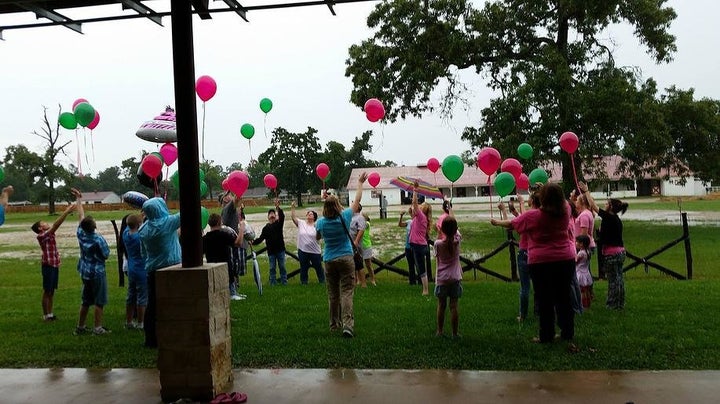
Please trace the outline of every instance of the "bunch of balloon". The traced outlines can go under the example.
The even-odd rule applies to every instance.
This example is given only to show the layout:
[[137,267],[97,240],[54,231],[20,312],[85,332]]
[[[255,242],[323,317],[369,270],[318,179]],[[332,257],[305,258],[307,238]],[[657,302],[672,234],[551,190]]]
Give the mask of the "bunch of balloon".
[[264,119],[264,126],[263,126],[265,138],[267,138],[267,132],[266,128],[267,124],[267,114],[272,110],[273,106],[273,102],[268,98],[263,98],[260,102],[259,106],[262,112],[265,114]]
[[263,181],[266,187],[272,190],[274,194],[274,195],[276,199],[278,195],[277,192],[277,187],[278,183],[277,179],[274,175],[269,173],[264,176]]
[[456,155],[449,155],[443,160],[441,168],[444,176],[451,182],[450,198],[454,196],[453,186],[454,188],[454,182],[458,180],[463,174],[465,165],[460,157]]
[[248,123],[244,123],[241,127],[240,131],[242,136],[248,140],[250,160],[253,161],[251,145],[251,140],[255,133],[255,129],[253,125]]
[[[77,98],[72,105],[72,112],[64,112],[59,115],[58,122],[63,128],[70,130],[75,130],[77,156],[77,164],[80,175],[82,175],[81,153],[77,130],[78,125],[90,129],[91,145],[93,160],[94,162],[94,142],[92,136],[92,130],[96,128],[100,120],[99,112],[84,98]],[[85,159],[87,164],[89,163],[86,151],[86,143],[87,138],[84,138]]]
[[[502,161],[500,169],[502,173],[506,173],[510,174],[513,179],[513,188],[514,190],[515,185],[519,180],[519,179],[522,174],[522,164],[517,160],[513,158],[509,158]],[[506,195],[501,195],[496,186],[495,188],[499,195],[502,197]],[[507,181],[505,180],[501,185],[506,185]],[[497,176],[495,182],[497,184]],[[512,191],[510,188],[509,192]]]
[[203,75],[197,79],[196,84],[196,92],[199,98],[203,101],[202,106],[203,113],[202,116],[202,148],[201,155],[204,163],[205,160],[204,149],[205,137],[204,133],[205,127],[205,103],[214,97],[216,93],[217,89],[217,84],[213,78],[207,75]]
[[[501,164],[501,157],[499,152],[495,149],[491,147],[484,147],[478,154],[477,161],[477,165],[479,169],[488,176],[487,184],[489,185],[491,180],[490,176],[497,171]],[[493,213],[493,209],[492,192],[490,192],[490,213],[492,219]]]
[[579,140],[576,134],[572,132],[568,131],[563,133],[560,137],[559,142],[561,148],[570,155],[576,189],[579,189],[578,182],[574,160],[574,154],[578,148],[579,144]]
[[440,162],[435,158],[433,157],[427,160],[427,167],[434,175],[435,182],[435,186],[437,186],[437,180],[436,173],[440,168]]
[[330,170],[329,166],[325,163],[320,163],[316,166],[315,170],[317,175],[321,180],[323,185],[323,190],[327,189],[326,188],[326,180],[330,172]]

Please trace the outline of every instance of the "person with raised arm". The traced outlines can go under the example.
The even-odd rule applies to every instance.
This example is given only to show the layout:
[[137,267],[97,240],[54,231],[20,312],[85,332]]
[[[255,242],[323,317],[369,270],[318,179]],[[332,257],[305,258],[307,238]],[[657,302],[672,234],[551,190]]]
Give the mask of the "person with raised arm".
[[43,292],[41,302],[44,321],[53,321],[58,320],[53,311],[54,295],[59,283],[60,254],[57,247],[56,236],[56,232],[72,211],[76,209],[80,201],[76,199],[76,202],[68,205],[60,216],[50,226],[47,222],[41,221],[37,221],[31,226],[31,230],[35,233],[42,252],[41,265],[41,269],[43,288]]
[[324,239],[324,245],[323,258],[325,266],[330,322],[330,332],[341,330],[344,338],[353,338],[355,334],[354,321],[353,301],[355,285],[355,266],[353,256],[353,248],[349,230],[349,225],[355,212],[359,212],[359,208],[362,196],[363,186],[368,177],[367,173],[363,172],[359,177],[355,196],[349,208],[343,209],[337,197],[324,193],[323,214],[316,224],[317,240]]
[[429,224],[432,219],[432,207],[426,202],[418,204],[418,195],[417,190],[419,185],[416,180],[413,185],[412,209],[413,224],[410,233],[410,245],[415,261],[417,268],[417,274],[420,279],[422,286],[422,295],[425,296],[429,295],[428,284],[428,276],[429,268],[426,268],[426,262],[425,257],[429,250],[428,242],[429,238]]
[[308,284],[308,272],[310,267],[314,267],[319,284],[325,283],[325,276],[322,261],[321,248],[317,236],[317,231],[315,227],[317,219],[317,213],[312,210],[308,210],[305,214],[305,220],[298,220],[296,213],[296,205],[294,201],[291,204],[291,218],[293,223],[298,229],[297,241],[299,264],[300,262],[300,280],[301,284]]

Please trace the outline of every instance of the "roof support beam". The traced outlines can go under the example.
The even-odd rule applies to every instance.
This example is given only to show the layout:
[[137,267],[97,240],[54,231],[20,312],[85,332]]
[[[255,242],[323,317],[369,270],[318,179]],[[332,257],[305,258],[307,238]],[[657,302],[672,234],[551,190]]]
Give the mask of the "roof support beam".
[[137,12],[137,13],[145,16],[152,21],[161,26],[163,26],[161,17],[157,15],[155,11],[138,1],[132,0],[122,0],[122,7],[124,10],[131,9]]
[[329,9],[333,16],[336,16],[336,14],[333,8],[333,7],[335,4],[335,2],[331,0],[325,0],[325,3]]
[[246,16],[246,9],[236,0],[223,0],[229,7],[235,10],[235,11],[245,22],[249,22]]
[[192,7],[202,20],[212,19],[211,15],[209,11],[209,0],[191,0]]
[[38,19],[45,18],[62,25],[72,30],[82,34],[81,24],[77,23],[71,19],[60,14],[52,10],[48,10],[33,3],[21,3],[20,6],[27,10],[35,13]]

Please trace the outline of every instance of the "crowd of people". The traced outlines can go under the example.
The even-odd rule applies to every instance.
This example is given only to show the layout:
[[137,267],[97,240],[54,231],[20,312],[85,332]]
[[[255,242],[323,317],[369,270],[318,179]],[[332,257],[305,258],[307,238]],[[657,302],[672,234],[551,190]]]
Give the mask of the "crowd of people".
[[[528,319],[532,289],[534,313],[539,319],[538,343],[548,343],[556,339],[555,326],[559,326],[561,339],[571,341],[575,333],[574,316],[588,309],[595,298],[591,262],[594,254],[600,254],[598,274],[608,279],[606,308],[623,310],[625,303],[623,264],[625,256],[621,215],[627,210],[627,203],[611,198],[602,209],[594,201],[586,185],[582,183],[566,199],[560,185],[549,183],[532,186],[526,203],[521,194],[517,196],[517,208],[512,198],[508,206],[499,203],[500,219],[491,219],[491,224],[514,230],[520,235],[517,262],[520,284],[518,322]],[[301,284],[309,283],[309,268],[313,268],[319,283],[327,285],[330,330],[351,338],[355,336],[353,302],[355,288],[377,283],[372,265],[373,253],[370,218],[362,209],[361,199],[367,174],[359,176],[355,197],[345,209],[335,195],[323,194],[322,215],[312,210],[306,211],[304,220],[297,217],[295,203],[291,204],[291,221],[297,228],[297,243]],[[156,322],[156,270],[178,264],[181,260],[179,239],[180,213],[170,214],[165,201],[157,197],[144,202],[140,214],[129,214],[123,220],[119,240],[128,286],[126,302],[126,328],[144,330],[146,347],[157,347]],[[421,295],[428,296],[431,277],[431,249],[437,263],[434,294],[437,299],[436,335],[444,335],[445,314],[449,306],[452,337],[459,337],[458,300],[463,294],[460,255],[461,234],[449,199],[443,199],[442,212],[433,226],[432,207],[428,202],[418,203],[418,192],[413,192],[411,206],[399,215],[398,226],[405,229],[405,255],[408,265],[408,283],[422,285]],[[82,194],[73,188],[74,200],[52,224],[40,220],[31,226],[41,249],[42,299],[43,321],[56,321],[52,302],[58,287],[60,260],[55,234],[71,212],[77,211],[79,220],[76,236],[81,250],[77,270],[82,281],[81,303],[75,335],[111,333],[103,324],[103,310],[108,300],[105,264],[110,254],[107,242],[96,230],[96,220],[84,214]],[[221,195],[222,212],[208,217],[209,230],[203,235],[203,250],[207,263],[227,263],[230,299],[243,300],[246,296],[238,293],[239,276],[245,274],[248,249],[265,241],[269,262],[269,285],[286,285],[288,281],[285,263],[284,212],[277,199],[267,214],[267,223],[257,237],[245,217],[244,206],[231,192]],[[7,203],[13,189],[8,185],[0,195],[0,225],[4,222]],[[94,306],[93,327],[86,326],[90,306]],[[600,217],[600,228],[595,230],[595,217]],[[435,232],[436,240],[432,240],[431,231]]]

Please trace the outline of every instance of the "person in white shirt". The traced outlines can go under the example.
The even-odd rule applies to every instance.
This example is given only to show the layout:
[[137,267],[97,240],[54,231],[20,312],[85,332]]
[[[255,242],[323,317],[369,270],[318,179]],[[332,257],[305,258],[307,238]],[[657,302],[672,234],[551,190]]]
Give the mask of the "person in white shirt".
[[307,211],[305,217],[304,221],[297,218],[295,210],[296,206],[294,201],[291,205],[291,219],[298,229],[297,243],[300,266],[300,278],[301,284],[308,284],[308,272],[310,267],[314,267],[319,283],[325,283],[325,277],[324,270],[322,266],[322,256],[319,242],[316,237],[316,233],[315,223],[317,219],[317,213],[311,210]]

